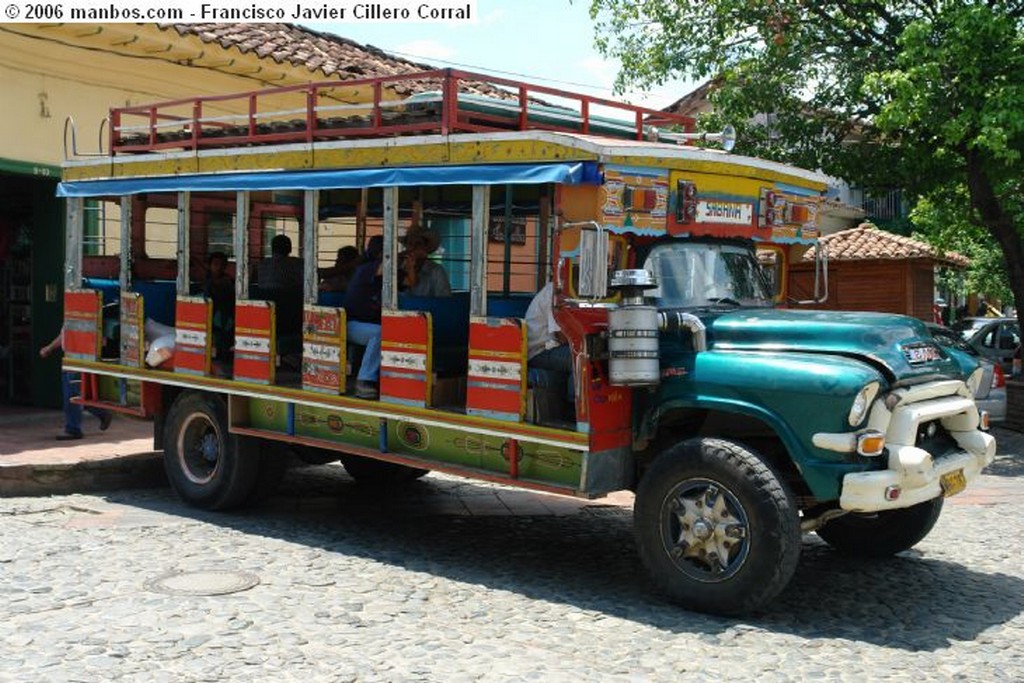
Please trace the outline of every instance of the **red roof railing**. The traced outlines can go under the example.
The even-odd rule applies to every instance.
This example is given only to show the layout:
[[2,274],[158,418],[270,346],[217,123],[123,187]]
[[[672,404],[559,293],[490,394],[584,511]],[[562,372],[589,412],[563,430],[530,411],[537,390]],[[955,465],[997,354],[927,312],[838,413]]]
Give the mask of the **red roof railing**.
[[[691,118],[596,97],[470,72],[449,69],[345,81],[327,81],[223,95],[180,99],[144,105],[115,108],[110,111],[110,154],[121,154],[304,142],[348,138],[371,138],[413,134],[479,132],[518,130],[550,130],[640,140],[648,139],[654,125],[692,133],[694,122]],[[595,115],[595,107],[608,113]],[[402,98],[401,92],[416,93]]]

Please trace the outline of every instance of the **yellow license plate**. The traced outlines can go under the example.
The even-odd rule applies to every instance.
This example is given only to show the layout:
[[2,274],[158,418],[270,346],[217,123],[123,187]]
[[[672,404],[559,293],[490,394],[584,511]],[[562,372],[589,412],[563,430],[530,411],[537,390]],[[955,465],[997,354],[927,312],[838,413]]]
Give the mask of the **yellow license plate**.
[[954,471],[941,475],[940,480],[940,484],[944,497],[951,497],[963,491],[966,487],[966,479],[962,468]]

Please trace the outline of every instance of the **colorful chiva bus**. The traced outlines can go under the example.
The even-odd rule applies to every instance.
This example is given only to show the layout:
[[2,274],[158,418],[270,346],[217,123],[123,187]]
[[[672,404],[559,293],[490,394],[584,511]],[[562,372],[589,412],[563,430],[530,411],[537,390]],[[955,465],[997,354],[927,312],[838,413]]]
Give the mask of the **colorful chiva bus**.
[[[922,324],[906,317],[777,309],[762,263],[769,254],[776,282],[784,282],[786,265],[816,240],[825,179],[815,173],[688,143],[694,122],[641,108],[475,74],[445,71],[200,98],[111,110],[109,155],[68,160],[59,192],[68,201],[64,368],[83,374],[81,401],[152,420],[173,489],[188,503],[217,510],[245,504],[280,476],[289,449],[315,461],[340,460],[355,479],[393,487],[434,470],[535,490],[590,498],[633,489],[637,545],[655,586],[688,607],[731,614],[763,606],[785,586],[797,565],[802,531],[815,530],[832,545],[853,553],[892,554],[916,544],[933,526],[945,497],[959,492],[993,456],[994,442],[971,398],[972,362],[934,345]],[[364,303],[329,283],[341,248],[354,247],[379,275],[379,345],[354,332],[350,315]],[[428,296],[407,287],[405,235],[427,232],[432,271],[446,286]],[[535,367],[528,309],[550,307],[556,343],[565,344],[563,368]],[[359,368],[380,360],[374,391],[357,393]],[[272,254],[281,234],[289,238],[294,255]]]

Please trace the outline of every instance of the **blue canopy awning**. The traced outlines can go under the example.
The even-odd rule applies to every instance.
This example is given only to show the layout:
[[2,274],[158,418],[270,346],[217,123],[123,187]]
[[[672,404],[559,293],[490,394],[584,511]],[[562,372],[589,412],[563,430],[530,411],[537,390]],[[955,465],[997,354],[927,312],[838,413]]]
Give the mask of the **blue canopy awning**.
[[535,184],[550,183],[575,184],[600,182],[596,162],[562,162],[543,164],[501,164],[331,170],[257,172],[134,178],[63,182],[58,185],[57,197],[74,197],[120,196],[152,192],[338,189],[404,186]]

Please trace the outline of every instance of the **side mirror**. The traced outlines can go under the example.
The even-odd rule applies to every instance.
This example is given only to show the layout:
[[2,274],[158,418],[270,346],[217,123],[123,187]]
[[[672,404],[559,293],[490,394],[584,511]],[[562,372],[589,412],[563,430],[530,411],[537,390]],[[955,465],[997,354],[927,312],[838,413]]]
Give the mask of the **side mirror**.
[[581,298],[602,299],[607,296],[608,282],[608,262],[609,240],[608,233],[595,221],[580,230],[579,277],[577,292]]

